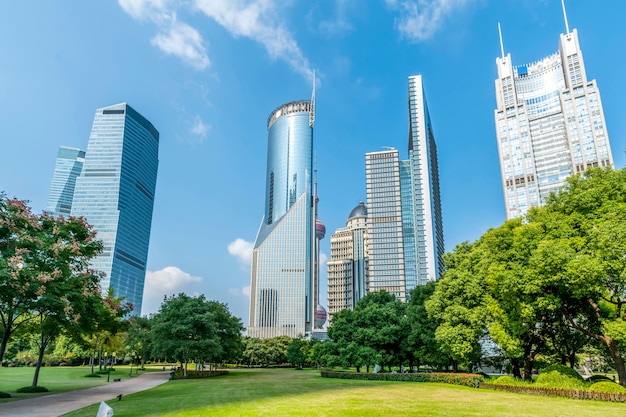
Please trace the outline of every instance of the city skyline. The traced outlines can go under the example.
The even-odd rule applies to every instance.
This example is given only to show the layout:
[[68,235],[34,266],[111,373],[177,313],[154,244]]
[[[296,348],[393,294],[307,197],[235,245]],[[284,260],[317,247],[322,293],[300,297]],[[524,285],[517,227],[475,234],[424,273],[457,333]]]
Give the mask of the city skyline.
[[[310,93],[313,68],[317,69],[316,148],[321,217],[330,232],[344,225],[348,211],[365,199],[363,154],[388,146],[403,150],[407,141],[406,78],[411,74],[423,74],[437,138],[442,204],[447,251],[464,240],[475,240],[490,227],[498,226],[506,219],[494,122],[496,67],[493,62],[500,53],[497,23],[501,21],[504,46],[518,64],[556,53],[558,35],[566,32],[560,0],[451,1],[425,1],[418,10],[400,6],[418,2],[369,2],[341,1],[324,3],[264,1],[220,2],[120,2],[82,2],[70,5],[23,1],[6,4],[0,17],[0,49],[8,64],[0,67],[0,122],[5,160],[0,169],[0,189],[10,196],[28,200],[36,213],[45,210],[58,146],[85,147],[95,107],[127,100],[158,126],[161,134],[159,171],[147,274],[145,313],[156,311],[165,294],[186,293],[224,301],[247,325],[249,304],[250,251],[259,223],[259,209],[263,204],[267,114],[278,104]],[[598,82],[616,168],[624,166],[623,140],[626,130],[624,95],[626,88],[617,69],[626,65],[626,57],[619,53],[626,31],[621,24],[626,4],[605,0],[592,3],[570,0],[566,2],[570,28],[578,28],[587,74]],[[321,242],[322,259],[330,253],[328,237]],[[325,269],[322,261],[321,288],[325,288]]]

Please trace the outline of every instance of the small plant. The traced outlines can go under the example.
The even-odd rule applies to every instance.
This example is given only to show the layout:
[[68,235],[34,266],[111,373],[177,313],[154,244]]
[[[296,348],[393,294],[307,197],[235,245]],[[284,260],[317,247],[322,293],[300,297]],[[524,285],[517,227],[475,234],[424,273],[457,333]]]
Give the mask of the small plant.
[[626,388],[612,381],[602,381],[594,383],[590,386],[589,390],[592,391],[598,392],[617,393],[621,393],[626,392]]
[[8,393],[0,391],[0,398],[11,398],[11,395]]
[[509,375],[504,375],[506,376],[501,376],[494,380],[495,381],[490,381],[491,384],[497,385],[518,386],[524,385],[528,385],[528,383]]
[[88,375],[84,375],[84,377],[99,378],[102,376],[98,374],[86,374]]
[[23,387],[16,390],[16,392],[21,393],[37,393],[46,392],[50,391],[46,388],[41,386],[26,386],[28,387]]

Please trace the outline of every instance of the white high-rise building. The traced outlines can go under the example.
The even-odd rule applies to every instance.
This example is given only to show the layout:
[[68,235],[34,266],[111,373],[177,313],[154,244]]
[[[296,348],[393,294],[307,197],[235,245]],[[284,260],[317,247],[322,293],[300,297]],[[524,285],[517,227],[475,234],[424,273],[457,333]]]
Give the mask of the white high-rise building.
[[531,207],[543,205],[550,193],[560,189],[568,176],[585,171],[588,167],[603,167],[614,166],[599,90],[595,80],[588,80],[576,29],[570,31],[566,20],[566,34],[561,34],[558,52],[529,64],[513,66],[510,53],[505,55],[502,47],[502,56],[496,59],[498,77],[495,82],[497,106],[495,113],[496,130],[507,219],[523,216]]

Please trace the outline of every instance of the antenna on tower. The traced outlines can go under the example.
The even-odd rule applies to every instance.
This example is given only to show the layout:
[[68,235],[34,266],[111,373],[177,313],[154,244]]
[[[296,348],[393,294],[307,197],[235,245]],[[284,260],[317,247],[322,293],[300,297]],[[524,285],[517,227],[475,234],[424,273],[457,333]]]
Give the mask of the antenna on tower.
[[504,50],[503,41],[502,35],[500,22],[498,22],[498,27],[500,44],[502,60],[503,59],[505,58]]
[[316,79],[316,73],[314,69],[313,74],[313,82],[312,95],[310,109],[310,119],[309,124],[312,129],[314,127],[315,117],[315,99]]
[[562,6],[564,17],[566,29],[566,34],[570,34],[568,22],[565,5],[564,0],[561,0],[562,4]]

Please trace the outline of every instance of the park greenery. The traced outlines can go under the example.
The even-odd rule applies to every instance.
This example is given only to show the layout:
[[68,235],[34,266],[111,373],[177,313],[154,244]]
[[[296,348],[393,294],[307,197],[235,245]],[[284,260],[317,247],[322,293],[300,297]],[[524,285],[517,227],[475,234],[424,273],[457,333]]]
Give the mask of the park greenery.
[[0,359],[2,365],[33,365],[35,369],[31,386],[36,388],[41,365],[91,365],[92,376],[105,371],[117,362],[143,367],[146,362],[172,364],[186,377],[189,364],[199,371],[217,364],[234,363],[250,367],[294,366],[300,369],[310,366],[352,368],[358,373],[373,371],[387,373],[446,371],[478,372],[487,366],[513,374],[497,381],[493,385],[532,384],[537,387],[590,388],[618,391],[613,381],[593,379],[584,382],[573,368],[586,367],[592,370],[615,369],[620,384],[626,387],[626,221],[626,170],[591,169],[569,179],[563,190],[550,196],[545,206],[532,208],[523,218],[513,219],[487,231],[475,242],[463,242],[444,257],[445,270],[440,280],[413,289],[406,304],[385,291],[371,292],[358,301],[354,309],[336,312],[328,329],[328,342],[283,336],[262,340],[242,336],[242,320],[231,315],[225,304],[183,294],[165,297],[158,312],[148,317],[132,316],[132,307],[110,289],[100,295],[100,274],[90,269],[89,261],[103,249],[90,226],[82,219],[33,215],[24,201],[0,197],[0,313],[2,337]]

